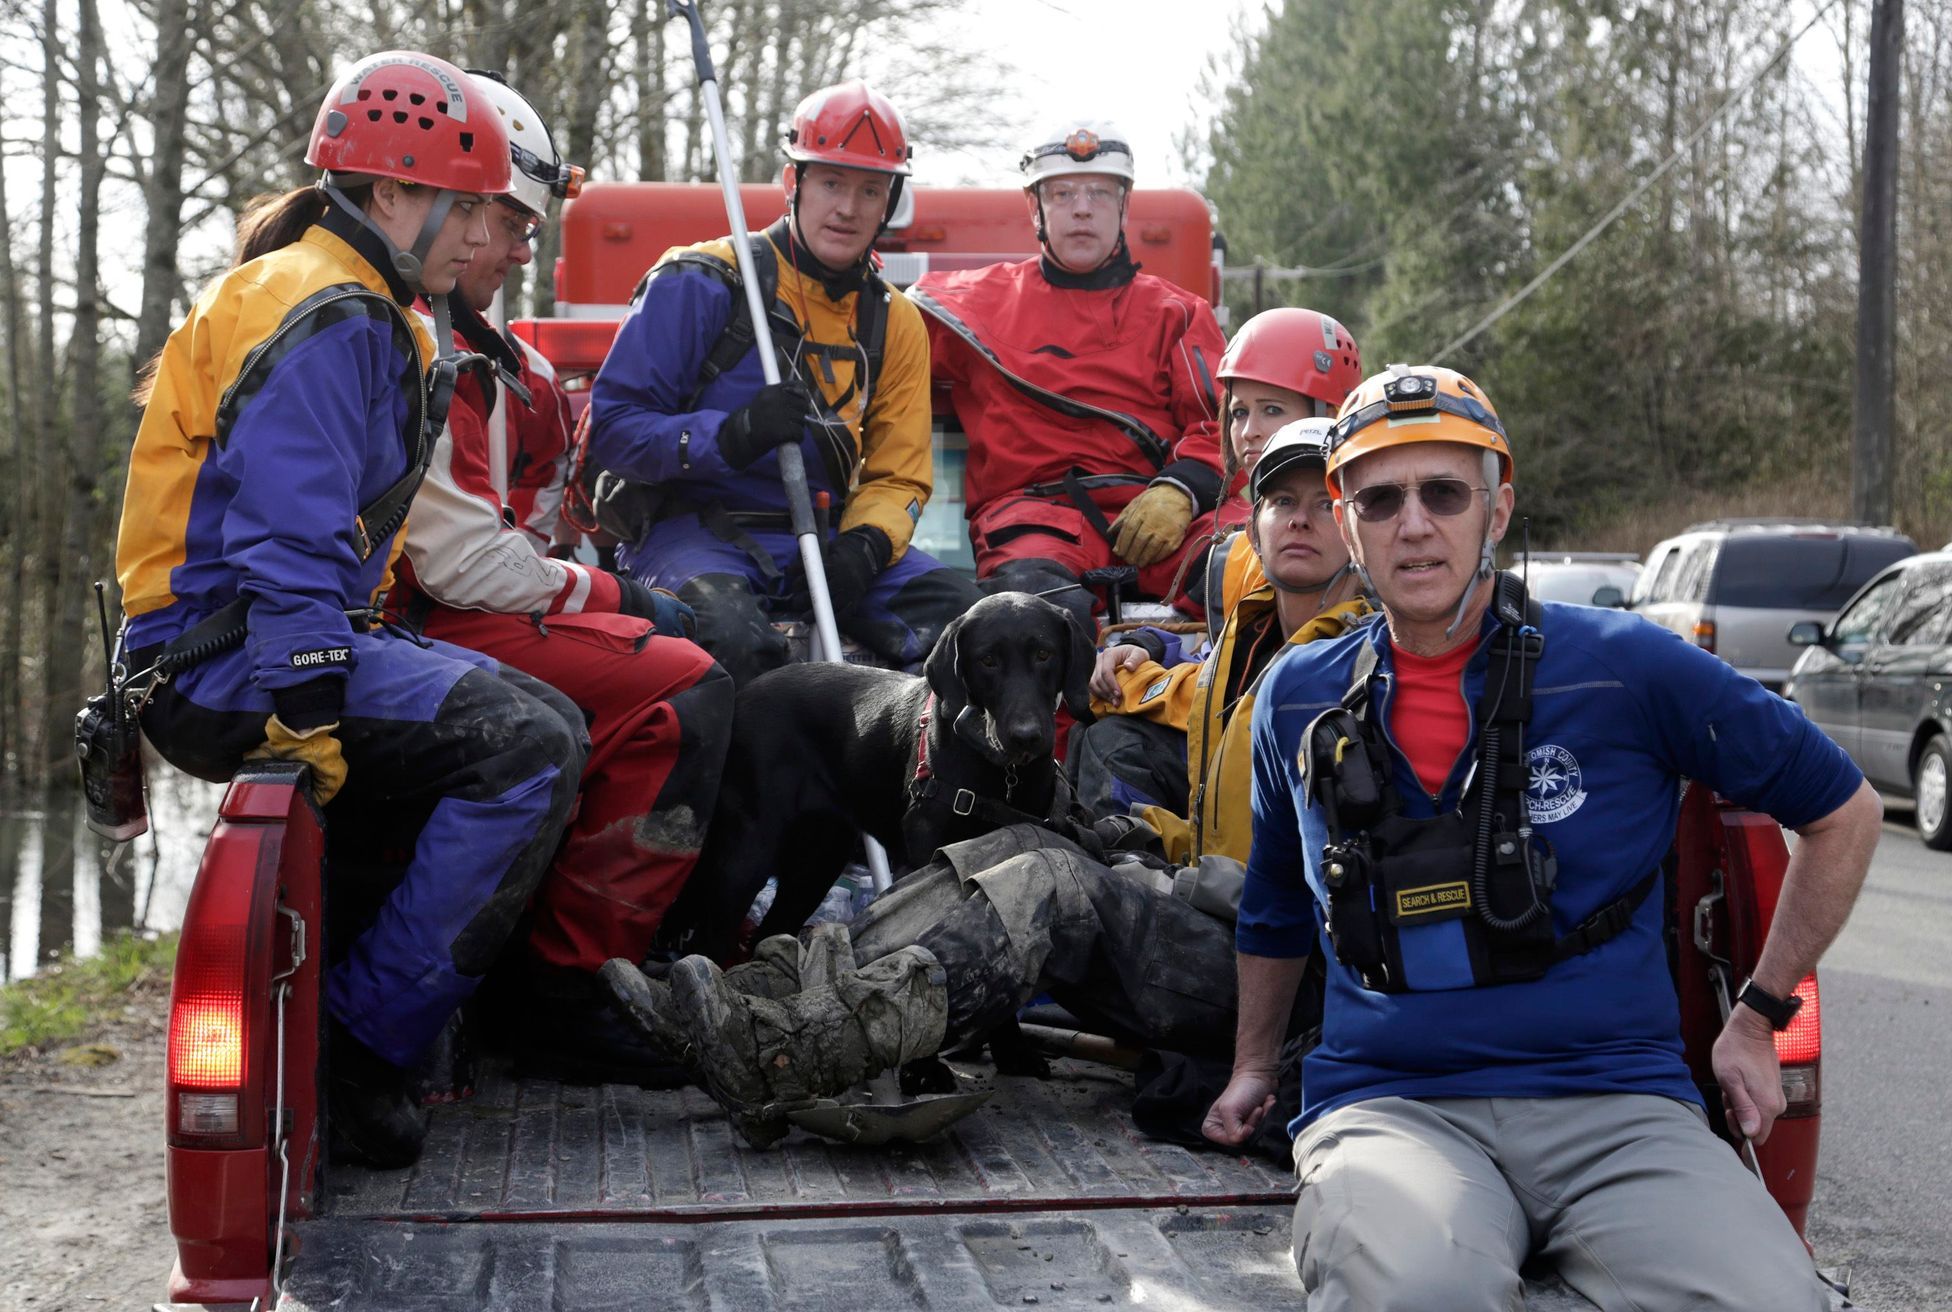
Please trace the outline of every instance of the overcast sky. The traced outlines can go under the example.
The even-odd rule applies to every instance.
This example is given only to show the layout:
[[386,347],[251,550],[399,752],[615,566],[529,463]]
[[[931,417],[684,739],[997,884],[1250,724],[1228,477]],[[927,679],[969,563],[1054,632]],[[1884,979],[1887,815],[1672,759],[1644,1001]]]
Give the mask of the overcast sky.
[[[1207,107],[1195,98],[1208,58],[1228,45],[1235,15],[1262,7],[1256,0],[969,0],[962,14],[974,43],[1003,52],[1013,66],[998,87],[998,113],[1010,123],[1012,142],[1038,132],[1052,116],[1094,116],[1112,119],[1130,135],[1142,186],[1187,182],[1174,138],[1197,119],[1203,128]],[[1015,185],[1018,147],[993,158],[918,151],[917,172],[923,183]]]

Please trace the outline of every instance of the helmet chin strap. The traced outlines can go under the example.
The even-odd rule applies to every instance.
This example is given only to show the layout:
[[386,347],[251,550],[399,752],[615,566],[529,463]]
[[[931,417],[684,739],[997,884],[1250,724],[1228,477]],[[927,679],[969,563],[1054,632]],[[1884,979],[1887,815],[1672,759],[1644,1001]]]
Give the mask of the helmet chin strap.
[[415,294],[430,295],[423,281],[424,265],[433,243],[453,206],[457,192],[442,188],[436,191],[433,203],[410,250],[402,251],[365,209],[354,201],[343,188],[340,176],[327,172],[317,185],[327,197],[379,239],[388,253],[395,272]]
[[1445,640],[1451,639],[1463,621],[1465,612],[1479,583],[1494,577],[1494,551],[1488,523],[1487,531],[1482,545],[1477,569],[1461,595],[1454,618],[1445,631]]

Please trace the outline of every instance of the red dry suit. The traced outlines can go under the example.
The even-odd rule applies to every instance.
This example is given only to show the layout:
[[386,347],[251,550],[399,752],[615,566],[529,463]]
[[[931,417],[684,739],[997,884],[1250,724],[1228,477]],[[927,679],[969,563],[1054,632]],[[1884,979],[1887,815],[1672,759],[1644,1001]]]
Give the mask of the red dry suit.
[[[1074,471],[1102,519],[1110,521],[1151,482],[1170,482],[1193,498],[1196,515],[1180,548],[1140,573],[1140,588],[1149,596],[1164,596],[1188,551],[1204,545],[1221,495],[1220,399],[1214,375],[1226,345],[1209,303],[1163,279],[1144,274],[1122,254],[1093,274],[1075,275],[1041,258],[921,277],[909,294],[928,319],[935,381],[946,386],[969,440],[964,488],[979,576],[987,577],[1009,560],[1036,558],[1055,561],[1074,574],[1119,563],[1105,538],[1066,490],[1063,479]],[[1127,416],[1128,426],[1098,415],[1060,413],[1012,383],[998,367],[1074,402]]]
[[490,479],[488,405],[476,370],[463,374],[425,482],[412,505],[393,608],[435,638],[472,648],[557,687],[585,713],[592,744],[579,789],[579,805],[553,864],[536,894],[532,953],[547,965],[594,971],[611,957],[639,960],[695,865],[716,796],[730,726],[732,683],[703,651],[684,637],[657,635],[650,620],[618,613],[619,582],[604,570],[546,556],[558,527],[572,432],[567,404],[550,364],[519,339],[495,332],[457,301],[456,348],[484,352],[529,389],[529,404],[504,385],[495,387],[507,409],[508,512],[503,515]]

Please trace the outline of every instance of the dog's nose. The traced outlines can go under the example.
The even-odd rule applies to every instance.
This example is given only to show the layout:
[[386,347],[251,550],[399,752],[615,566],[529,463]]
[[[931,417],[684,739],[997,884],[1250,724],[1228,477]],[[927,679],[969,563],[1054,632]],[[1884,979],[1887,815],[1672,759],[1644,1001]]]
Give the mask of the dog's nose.
[[1034,716],[1011,720],[1004,727],[1004,746],[1009,752],[1026,754],[1037,752],[1045,748],[1048,739],[1043,726]]

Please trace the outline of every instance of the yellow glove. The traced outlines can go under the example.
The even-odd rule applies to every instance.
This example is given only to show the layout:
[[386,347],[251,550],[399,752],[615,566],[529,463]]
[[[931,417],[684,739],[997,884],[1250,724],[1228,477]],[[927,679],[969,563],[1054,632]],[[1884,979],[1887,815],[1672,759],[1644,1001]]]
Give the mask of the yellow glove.
[[1187,493],[1170,484],[1153,484],[1129,503],[1113,523],[1112,550],[1122,559],[1135,566],[1145,567],[1164,559],[1182,543],[1194,515],[1194,505]]
[[291,730],[274,713],[266,722],[266,743],[246,753],[246,760],[263,759],[298,761],[312,768],[312,793],[321,808],[333,798],[345,783],[348,771],[339,742],[333,735],[338,726],[337,721],[301,731]]

